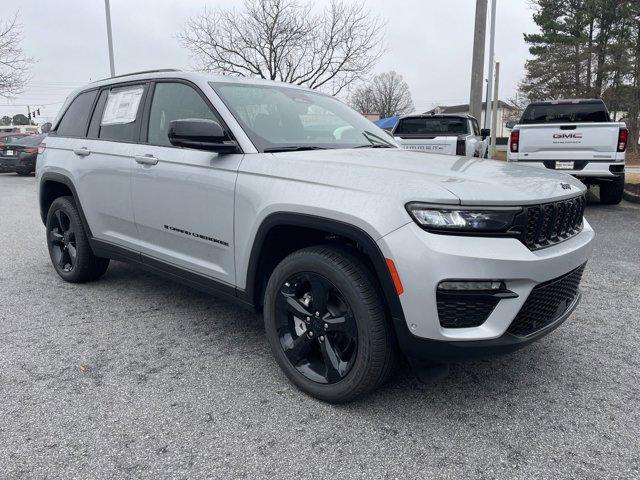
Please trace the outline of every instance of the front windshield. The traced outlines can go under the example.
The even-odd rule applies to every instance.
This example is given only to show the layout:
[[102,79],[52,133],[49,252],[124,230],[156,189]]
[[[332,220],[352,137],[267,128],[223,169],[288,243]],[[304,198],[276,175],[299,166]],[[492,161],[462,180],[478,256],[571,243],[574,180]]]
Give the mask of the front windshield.
[[315,149],[373,147],[396,147],[394,140],[385,132],[335,98],[316,92],[281,86],[213,82],[211,85],[243,128],[258,150],[265,152],[293,149]]

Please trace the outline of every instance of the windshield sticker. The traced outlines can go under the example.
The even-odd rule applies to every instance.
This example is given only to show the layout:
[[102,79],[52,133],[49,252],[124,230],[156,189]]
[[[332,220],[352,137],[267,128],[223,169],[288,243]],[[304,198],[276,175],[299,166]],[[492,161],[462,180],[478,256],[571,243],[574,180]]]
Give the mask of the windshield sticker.
[[109,92],[100,126],[120,124],[125,124],[134,122],[137,114],[138,109],[144,89],[143,85],[134,87],[127,88]]

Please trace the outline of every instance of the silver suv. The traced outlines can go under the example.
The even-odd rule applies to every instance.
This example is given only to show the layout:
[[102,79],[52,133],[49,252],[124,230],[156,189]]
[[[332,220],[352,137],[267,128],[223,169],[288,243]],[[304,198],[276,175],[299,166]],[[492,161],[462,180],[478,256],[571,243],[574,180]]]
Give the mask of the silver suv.
[[176,71],[154,71],[107,79],[78,90],[70,96],[37,158],[40,212],[46,226],[48,247],[55,271],[67,282],[86,282],[104,275],[110,259],[129,262],[264,313],[266,336],[279,366],[299,389],[328,402],[346,402],[372,390],[390,378],[402,353],[419,376],[432,366],[460,359],[511,351],[541,337],[562,323],[578,304],[581,274],[592,250],[594,232],[583,218],[585,187],[571,176],[502,162],[401,150],[390,136],[334,98],[312,90],[268,81],[206,76]]

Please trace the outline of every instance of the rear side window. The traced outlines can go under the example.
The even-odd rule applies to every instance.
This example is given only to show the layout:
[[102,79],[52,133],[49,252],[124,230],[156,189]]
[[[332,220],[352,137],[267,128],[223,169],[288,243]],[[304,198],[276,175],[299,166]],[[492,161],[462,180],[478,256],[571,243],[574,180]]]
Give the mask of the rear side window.
[[394,134],[399,135],[405,134],[410,135],[423,135],[456,134],[464,134],[468,133],[467,119],[463,118],[449,117],[419,117],[415,118],[406,118],[399,121]]
[[584,123],[609,122],[610,118],[603,102],[593,102],[591,103],[563,103],[543,105],[530,105],[526,108],[520,123],[523,124],[541,124],[564,123]]
[[[100,115],[99,131],[98,138],[102,139],[122,141],[136,141],[138,136],[139,114],[141,107],[145,86],[143,85],[136,85],[114,88],[102,92],[99,104],[102,104],[104,99],[104,107],[100,111],[96,108],[96,115]],[[94,126],[94,119],[92,119],[92,129]]]
[[57,127],[56,132],[58,136],[83,137],[86,135],[88,121],[91,114],[91,109],[97,94],[97,90],[82,93],[74,99],[63,116]]

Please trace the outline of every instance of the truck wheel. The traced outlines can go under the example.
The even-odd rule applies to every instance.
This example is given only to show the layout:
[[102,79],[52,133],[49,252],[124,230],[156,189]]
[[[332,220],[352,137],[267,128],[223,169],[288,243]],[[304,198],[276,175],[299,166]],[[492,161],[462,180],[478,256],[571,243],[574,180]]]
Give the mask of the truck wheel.
[[600,200],[602,204],[613,205],[617,205],[622,201],[625,181],[625,177],[623,173],[612,181],[600,183]]
[[20,176],[27,176],[31,174],[31,170],[27,169],[16,169],[16,174]]
[[79,214],[72,197],[59,197],[53,201],[49,209],[46,222],[48,251],[55,270],[61,278],[68,282],[79,283],[95,280],[105,273],[109,264],[109,259],[97,257],[93,254]]
[[372,281],[370,271],[360,259],[345,249],[329,246],[319,246],[302,249],[289,255],[277,266],[269,279],[265,294],[264,317],[267,338],[276,360],[287,376],[299,389],[321,400],[333,403],[344,403],[366,394],[385,382],[392,375],[397,359],[397,349],[391,325],[388,320],[377,289]]

